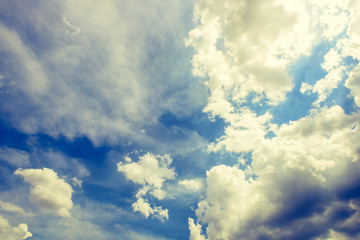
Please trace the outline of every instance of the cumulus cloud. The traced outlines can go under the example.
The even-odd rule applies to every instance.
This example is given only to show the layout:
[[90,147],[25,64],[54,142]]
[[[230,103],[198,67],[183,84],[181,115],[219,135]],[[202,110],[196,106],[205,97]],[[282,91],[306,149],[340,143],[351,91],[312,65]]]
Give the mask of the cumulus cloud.
[[27,224],[23,223],[19,224],[17,227],[13,227],[8,221],[8,220],[1,216],[0,217],[0,235],[1,239],[8,240],[20,240],[27,239],[32,236],[31,232],[28,231],[28,227]]
[[[207,225],[207,236],[211,239],[292,239],[296,238],[309,239],[328,234],[330,230],[349,236],[354,236],[360,233],[354,227],[359,221],[359,197],[356,191],[356,183],[359,179],[355,173],[360,168],[358,151],[359,147],[358,142],[360,138],[358,121],[359,115],[346,115],[338,105],[330,108],[312,112],[308,117],[281,126],[276,133],[277,137],[268,139],[254,147],[252,155],[252,168],[255,178],[247,176],[246,171],[238,168],[222,165],[214,167],[207,172],[207,191],[206,198],[199,202],[196,212],[199,221]],[[347,176],[345,180],[342,176]]]
[[[313,86],[303,83],[300,91],[309,93],[311,91],[318,94],[318,99],[312,104],[316,107],[320,107],[321,103],[325,101],[338,86],[345,77],[345,86],[350,89],[351,94],[354,98],[356,104],[359,105],[358,92],[359,94],[359,82],[358,80],[359,64],[360,55],[358,49],[360,31],[357,26],[360,21],[360,18],[358,13],[359,5],[353,1],[325,1],[321,3],[317,1],[312,1],[313,7],[318,11],[317,16],[319,16],[319,24],[322,25],[323,33],[328,41],[334,41],[335,38],[338,38],[334,47],[327,52],[324,57],[324,61],[321,65],[323,70],[327,72],[324,78],[316,82]],[[349,64],[347,61],[350,57],[354,62],[353,64]]]
[[193,29],[186,40],[186,44],[193,47],[195,51],[192,62],[194,75],[208,77],[207,85],[211,92],[206,111],[214,115],[218,115],[227,120],[229,115],[233,110],[233,102],[242,103],[250,93],[256,93],[273,103],[284,100],[286,93],[291,90],[293,83],[292,78],[288,72],[288,65],[303,54],[309,54],[315,37],[309,32],[310,24],[310,18],[305,11],[305,7],[299,0],[294,4],[283,1],[235,1],[229,0],[220,2],[203,0],[198,2],[195,7],[194,14],[199,23],[198,27]]
[[44,168],[42,169],[17,169],[14,174],[19,175],[23,177],[25,182],[31,183],[30,197],[30,201],[34,204],[45,210],[55,213],[63,217],[71,217],[70,210],[73,205],[72,198],[71,200],[73,190],[72,187],[61,178],[58,177],[57,173],[52,170],[53,169]]
[[194,219],[190,218],[189,217],[188,221],[190,233],[190,240],[205,240],[207,239],[203,236],[201,226],[200,224],[194,222]]
[[151,153],[147,153],[139,157],[138,162],[132,162],[132,159],[128,156],[124,157],[125,163],[119,162],[118,165],[118,171],[124,173],[125,177],[133,182],[143,186],[136,194],[137,201],[132,206],[134,210],[140,212],[147,217],[153,215],[161,220],[168,220],[168,210],[157,207],[152,208],[147,200],[142,198],[148,194],[160,200],[166,198],[166,191],[162,188],[165,181],[174,179],[176,174],[174,168],[170,168],[172,161],[171,155],[155,155]]
[[139,197],[136,202],[132,204],[132,208],[133,208],[135,212],[137,211],[141,212],[147,219],[150,216],[154,216],[154,217],[159,219],[161,221],[169,220],[168,209],[164,209],[160,206],[161,207],[151,207],[149,203],[146,199],[144,199],[141,197]]
[[[359,196],[357,184],[359,178],[356,173],[360,167],[359,147],[359,111],[347,116],[344,110],[333,101],[330,105],[326,102],[337,87],[344,82],[358,105],[358,61],[360,57],[358,47],[360,33],[357,28],[359,3],[352,1],[281,1],[225,1],[221,2],[201,0],[195,6],[194,13],[199,21],[198,26],[189,33],[186,43],[196,49],[192,62],[194,75],[205,78],[211,94],[204,110],[213,118],[217,116],[223,119],[227,124],[224,135],[209,145],[209,151],[243,154],[249,154],[249,161],[242,161],[246,166],[215,166],[206,172],[206,197],[199,202],[196,210],[197,222],[189,220],[190,237],[194,239],[309,239],[330,239],[334,238],[355,239],[360,233],[356,226],[359,222]],[[273,117],[270,112],[255,110],[265,103],[264,110],[286,99],[286,93],[293,88],[293,80],[288,68],[303,55],[310,55],[313,47],[321,41],[333,44],[326,50],[321,67],[326,75],[312,84],[303,82],[300,89],[302,93],[316,93],[318,97],[307,115],[298,120],[279,125],[272,123]],[[207,230],[201,234],[201,225]]]
[[192,191],[197,191],[201,190],[203,186],[201,180],[199,179],[184,179],[186,180],[179,181],[179,184]]

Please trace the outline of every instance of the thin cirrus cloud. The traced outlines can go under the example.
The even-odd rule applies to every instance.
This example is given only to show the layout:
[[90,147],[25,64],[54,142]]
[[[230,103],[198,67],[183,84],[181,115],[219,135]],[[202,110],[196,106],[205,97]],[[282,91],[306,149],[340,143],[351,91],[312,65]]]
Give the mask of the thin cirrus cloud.
[[[156,15],[151,9],[157,8],[158,2],[149,4],[147,8],[135,8],[127,1],[106,1],[101,4],[94,2],[75,2],[37,3],[38,7],[16,2],[5,1],[1,5],[9,11],[15,9],[23,14],[22,19],[15,16],[5,16],[15,23],[11,26],[1,25],[1,50],[11,57],[4,62],[5,71],[2,79],[7,90],[2,97],[2,112],[11,115],[11,124],[21,131],[28,133],[42,132],[52,136],[65,136],[70,139],[85,135],[97,144],[103,141],[113,142],[125,139],[146,142],[150,137],[143,131],[148,127],[157,124],[157,119],[163,112],[177,109],[176,114],[187,114],[200,106],[194,100],[185,105],[180,98],[197,98],[197,84],[188,83],[195,88],[189,88],[184,81],[176,82],[176,78],[184,77],[168,71],[163,65],[162,60],[153,53],[152,44],[164,48],[169,44],[166,39],[157,38],[157,34],[166,34],[173,38],[177,35],[172,26],[180,26],[177,19],[169,15],[168,8]],[[163,87],[167,84],[154,84],[154,80],[163,82],[174,77],[171,88]],[[158,22],[168,18],[169,24],[161,27]],[[41,39],[41,43],[30,39],[34,34]],[[17,96],[22,95],[26,101],[19,101]],[[14,24],[22,21],[23,18],[27,21],[22,25]],[[177,89],[177,94],[168,94]],[[176,44],[182,44],[181,38]],[[176,64],[176,58],[170,60]]]
[[193,240],[284,239],[324,240],[337,239],[352,240],[360,237],[359,151],[360,57],[359,2],[350,0],[328,1],[245,0],[153,1],[106,0],[102,1],[15,1],[5,0],[0,3],[0,145],[0,236],[5,239],[117,239],[189,239]]

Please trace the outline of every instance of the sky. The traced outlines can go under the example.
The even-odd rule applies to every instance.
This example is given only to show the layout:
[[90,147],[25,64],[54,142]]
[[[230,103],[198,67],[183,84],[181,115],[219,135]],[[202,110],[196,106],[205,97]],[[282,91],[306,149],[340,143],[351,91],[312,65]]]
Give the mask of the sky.
[[183,240],[354,240],[360,238],[360,174],[360,2],[355,0],[112,0],[59,0],[47,1],[1,0],[0,5],[0,239],[119,240]]

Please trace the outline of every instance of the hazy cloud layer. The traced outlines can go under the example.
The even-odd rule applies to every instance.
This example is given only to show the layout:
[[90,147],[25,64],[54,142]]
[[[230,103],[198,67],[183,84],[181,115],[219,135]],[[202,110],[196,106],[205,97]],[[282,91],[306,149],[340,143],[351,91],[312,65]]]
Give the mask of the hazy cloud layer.
[[[177,35],[185,27],[178,22],[184,13],[183,7],[178,0],[159,9],[161,1],[154,1],[144,4],[139,2],[106,0],[100,4],[95,1],[85,2],[67,1],[25,3],[18,1],[5,1],[1,3],[5,17],[16,23],[23,20],[22,25],[16,24],[9,26],[0,24],[1,40],[0,48],[4,54],[3,59],[3,67],[0,71],[2,78],[1,104],[2,112],[10,115],[12,125],[26,133],[45,133],[52,136],[63,135],[70,139],[84,135],[98,144],[105,140],[112,143],[119,141],[141,141],[146,143],[151,138],[144,130],[158,124],[158,117],[168,110],[180,115],[187,115],[204,102],[191,100],[199,97],[199,84],[177,80],[186,76],[178,68],[170,73],[169,64],[176,64],[179,49],[183,49],[181,37],[175,42]],[[157,51],[170,51],[169,47],[176,52],[169,56],[167,68],[163,63],[164,59],[156,56]],[[11,16],[4,13],[14,9],[19,13]],[[34,34],[41,42],[31,41]],[[162,35],[169,36],[165,40]]]

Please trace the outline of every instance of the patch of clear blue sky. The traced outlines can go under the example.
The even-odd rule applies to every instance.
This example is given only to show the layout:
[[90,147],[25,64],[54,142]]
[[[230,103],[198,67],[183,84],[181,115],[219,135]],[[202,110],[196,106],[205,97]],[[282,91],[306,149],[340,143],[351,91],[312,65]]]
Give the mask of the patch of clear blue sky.
[[342,80],[336,89],[334,89],[330,96],[327,98],[324,104],[328,106],[330,106],[335,105],[333,104],[339,105],[343,108],[346,114],[351,114],[356,112],[359,110],[357,106],[354,101],[354,97],[351,94],[350,90],[344,85],[346,80],[348,77],[348,72],[350,72],[359,62],[358,60],[354,59],[351,57],[347,57],[343,59],[343,63],[346,67],[347,65],[347,73],[346,71]]
[[287,123],[291,121],[297,120],[307,115],[309,111],[312,107],[312,103],[316,101],[317,97],[314,93],[309,95],[303,94],[299,91],[303,82],[310,84],[314,84],[328,73],[322,69],[321,64],[324,60],[324,56],[329,50],[334,45],[328,42],[323,42],[316,46],[315,46],[310,56],[303,56],[293,64],[290,68],[290,73],[293,77],[294,81],[294,86],[292,90],[287,95],[285,101],[271,108],[271,113],[274,117],[273,119],[273,123],[280,124]]
[[[287,123],[291,121],[297,120],[307,115],[309,110],[312,108],[312,104],[317,98],[316,94],[303,94],[299,91],[303,82],[313,85],[328,73],[322,69],[321,64],[324,60],[324,55],[336,44],[325,41],[318,44],[320,45],[315,46],[310,56],[302,56],[294,63],[289,68],[289,72],[293,79],[294,86],[292,90],[288,92],[284,101],[276,105],[270,105],[265,97],[258,101],[252,101],[260,95],[254,92],[250,93],[246,98],[246,102],[236,106],[239,108],[246,107],[254,111],[259,115],[262,115],[269,111],[273,116],[273,123],[280,124]],[[229,96],[229,101],[231,101],[231,96]]]

